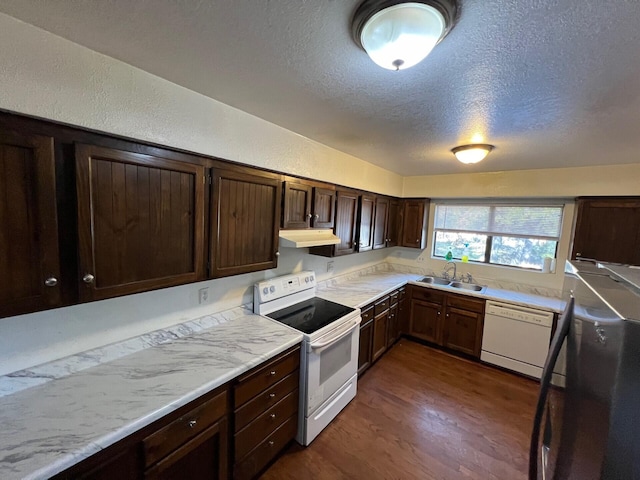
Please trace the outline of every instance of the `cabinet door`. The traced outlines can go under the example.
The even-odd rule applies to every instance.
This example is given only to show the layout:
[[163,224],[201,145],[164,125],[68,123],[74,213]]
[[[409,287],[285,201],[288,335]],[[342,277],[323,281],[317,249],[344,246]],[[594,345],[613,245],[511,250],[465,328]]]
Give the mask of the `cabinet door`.
[[426,235],[428,204],[428,200],[419,199],[417,200],[405,200],[403,211],[403,227],[402,246],[406,247],[421,248],[426,248]]
[[577,203],[577,215],[572,254],[571,258],[587,258],[610,262],[640,265],[640,202],[640,197],[634,198],[619,198],[579,199]]
[[402,211],[402,202],[398,199],[391,199],[389,203],[388,219],[387,224],[387,247],[393,247],[399,245],[401,241],[402,219],[403,212]]
[[268,269],[277,267],[278,247],[278,227],[281,209],[280,204],[282,183],[279,179],[224,170],[214,169],[212,175],[210,250],[210,276],[214,278]]
[[383,197],[379,197],[376,199],[373,241],[373,249],[378,249],[386,247],[388,242],[388,230],[387,232],[389,209],[389,199]]
[[335,246],[335,254],[336,256],[354,253],[355,249],[356,222],[357,218],[358,198],[357,193],[342,191],[337,191],[337,201],[335,233],[341,240],[341,243]]
[[358,234],[358,252],[368,251],[373,248],[373,239],[375,208],[375,197],[370,195],[361,195]]
[[312,215],[311,211],[312,191],[312,187],[308,185],[292,182],[284,182],[284,206],[283,229],[302,229],[309,228]]
[[360,327],[359,353],[358,360],[358,374],[359,376],[371,366],[374,325],[373,319]]
[[313,211],[312,224],[314,228],[334,228],[335,212],[335,202],[336,192],[332,190],[315,187],[313,194]]
[[0,317],[14,315],[57,305],[60,301],[60,281],[53,143],[53,138],[22,134],[0,133]]
[[76,177],[78,197],[78,219],[81,296],[82,300],[93,300],[196,281],[204,278],[204,167],[152,156],[87,145],[77,144],[76,149]]
[[418,338],[435,343],[440,343],[440,338],[442,310],[442,306],[437,304],[416,300],[411,300],[410,327],[410,334]]
[[184,479],[221,480],[227,478],[227,472],[228,456],[227,452],[228,440],[227,422],[224,418],[167,456],[148,470],[145,474],[145,479],[179,480]]
[[398,338],[403,334],[408,334],[410,331],[410,311],[408,299],[404,298],[399,301],[398,308]]
[[443,346],[474,356],[479,357],[481,348],[481,340],[483,324],[483,319],[482,314],[450,307],[448,307],[446,314],[443,331]]
[[387,335],[387,348],[391,348],[398,338],[398,306],[395,306],[390,309],[388,318]]
[[389,312],[385,311],[375,317],[374,321],[373,330],[372,362],[374,362],[386,351],[387,345],[387,329]]

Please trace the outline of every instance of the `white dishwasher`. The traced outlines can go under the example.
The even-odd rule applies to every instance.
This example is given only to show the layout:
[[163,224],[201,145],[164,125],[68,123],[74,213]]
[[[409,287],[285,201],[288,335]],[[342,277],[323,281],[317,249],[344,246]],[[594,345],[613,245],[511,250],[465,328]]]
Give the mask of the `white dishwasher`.
[[486,305],[481,356],[482,361],[525,374],[540,379],[549,347],[554,314],[546,311],[500,302],[488,301]]

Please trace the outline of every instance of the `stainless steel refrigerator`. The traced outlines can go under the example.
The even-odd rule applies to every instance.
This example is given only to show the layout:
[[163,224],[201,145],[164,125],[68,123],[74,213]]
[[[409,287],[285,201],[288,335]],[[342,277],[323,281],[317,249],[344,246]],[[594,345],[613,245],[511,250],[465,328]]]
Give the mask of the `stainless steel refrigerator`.
[[[589,480],[593,479],[620,480],[640,480],[640,268],[587,261],[566,262],[564,290],[567,298],[567,307],[558,322],[543,373],[531,442],[529,480]],[[563,358],[565,373],[558,370],[558,358]],[[565,382],[555,382],[558,373],[566,375]]]

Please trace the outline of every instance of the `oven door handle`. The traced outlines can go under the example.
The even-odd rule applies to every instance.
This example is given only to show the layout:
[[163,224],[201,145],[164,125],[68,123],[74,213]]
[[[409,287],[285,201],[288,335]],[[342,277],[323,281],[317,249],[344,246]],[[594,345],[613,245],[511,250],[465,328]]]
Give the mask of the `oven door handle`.
[[312,350],[322,350],[338,341],[352,333],[358,326],[360,322],[356,321],[346,330],[342,332],[326,341],[314,343],[311,343],[310,346]]

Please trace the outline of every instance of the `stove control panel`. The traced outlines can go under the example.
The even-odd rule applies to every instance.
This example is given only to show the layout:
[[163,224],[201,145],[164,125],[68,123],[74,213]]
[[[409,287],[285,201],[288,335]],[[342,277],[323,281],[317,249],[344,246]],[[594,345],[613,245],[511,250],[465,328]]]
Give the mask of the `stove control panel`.
[[315,289],[317,283],[314,271],[304,271],[299,273],[278,277],[257,283],[254,288],[254,303],[263,303],[271,301],[310,289]]

